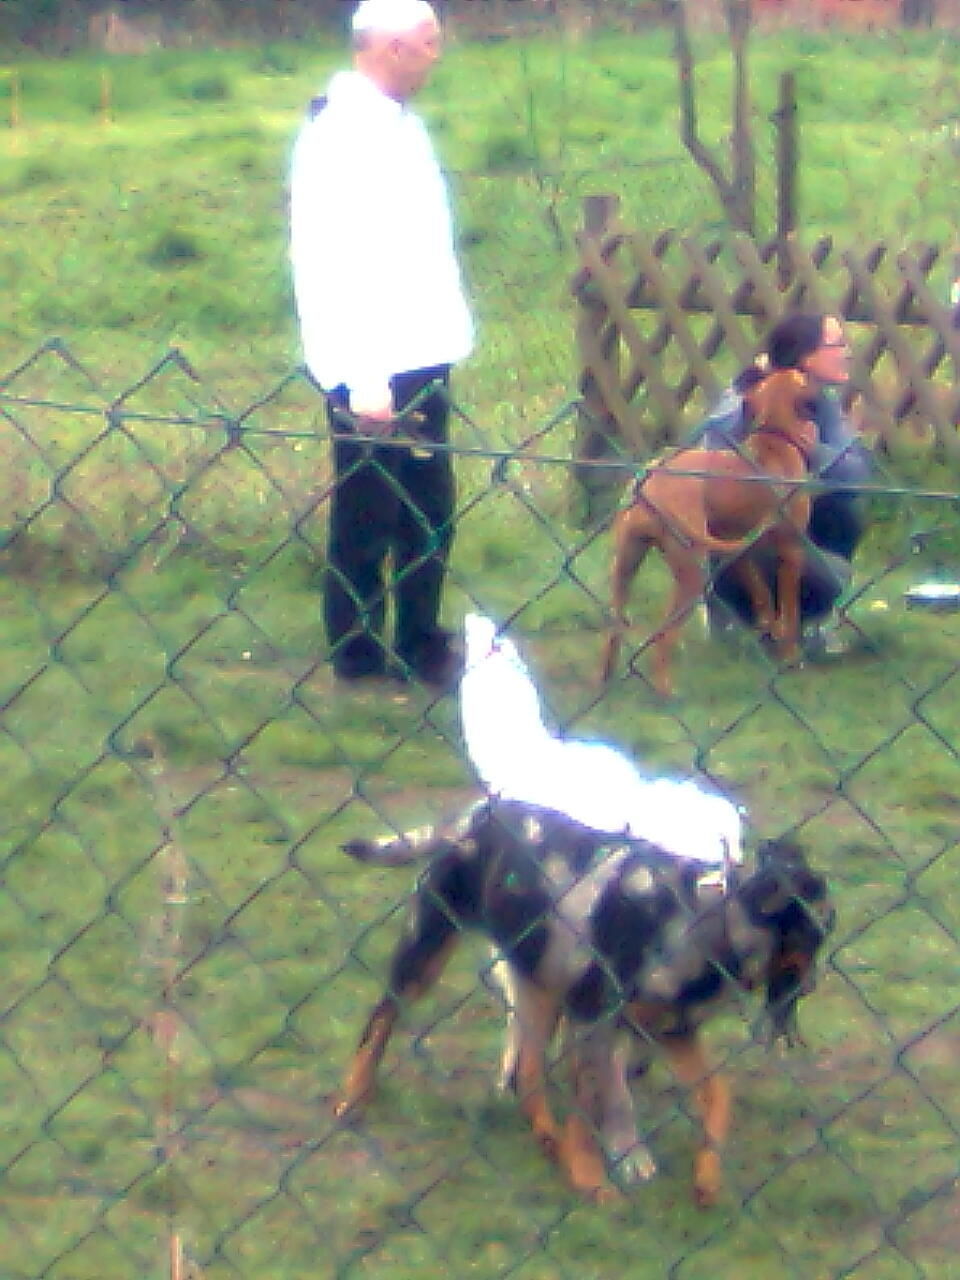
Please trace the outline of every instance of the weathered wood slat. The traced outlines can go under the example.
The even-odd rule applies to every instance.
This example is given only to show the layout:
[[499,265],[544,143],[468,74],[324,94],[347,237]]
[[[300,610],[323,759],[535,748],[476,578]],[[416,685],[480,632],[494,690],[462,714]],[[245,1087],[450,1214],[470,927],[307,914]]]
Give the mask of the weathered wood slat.
[[[644,385],[648,394],[665,421],[673,427],[678,416],[676,401],[661,375],[658,363],[648,350],[626,305],[623,281],[603,259],[595,243],[586,238],[580,246],[585,262],[602,288],[607,307],[634,365],[643,375]],[[629,428],[633,445],[642,444],[642,433],[630,408],[624,400],[631,421]],[[612,404],[615,415],[620,419],[621,411]],[[624,399],[617,387],[617,399]]]
[[884,330],[889,348],[915,396],[918,407],[934,428],[942,448],[953,456],[960,456],[960,443],[938,399],[932,394],[927,376],[918,376],[915,358],[898,325],[896,307],[884,293],[868,270],[865,263],[851,250],[845,250],[843,256],[852,276],[856,281],[861,297],[866,301],[877,324]]
[[[920,307],[926,312],[935,339],[922,362],[922,371],[925,378],[932,378],[947,358],[952,364],[951,388],[945,395],[945,413],[953,429],[960,425],[960,330],[955,325],[952,311],[937,299],[929,285],[923,260],[919,263],[909,255],[900,253],[896,264],[909,283]],[[896,406],[896,415],[900,421],[917,407],[915,396],[911,387],[901,397]],[[952,444],[955,440],[954,431],[950,430],[947,435]]]
[[733,245],[734,256],[746,275],[746,279],[734,295],[732,302],[735,311],[740,312],[740,293],[748,284],[751,291],[756,297],[763,315],[764,327],[768,327],[772,317],[779,315],[783,308],[783,297],[777,282],[779,273],[772,272],[761,256],[761,252],[753,241],[746,237],[740,237]]
[[[579,305],[578,336],[584,385],[590,389],[589,426],[577,441],[577,457],[596,457],[596,424],[603,419],[619,454],[643,459],[667,444],[682,440],[696,424],[689,415],[716,400],[726,374],[752,360],[763,335],[780,315],[798,308],[836,315],[848,323],[854,348],[848,401],[861,395],[886,436],[906,422],[928,424],[942,453],[955,458],[960,452],[960,330],[941,296],[942,252],[936,245],[920,245],[895,253],[883,241],[845,250],[825,235],[806,247],[793,237],[758,244],[745,236],[715,237],[701,243],[670,228],[655,235],[623,227],[617,201],[599,200],[589,207],[590,224],[580,238],[581,263],[571,286]],[[647,312],[654,322],[642,327],[635,313]]]
[[696,338],[685,319],[684,311],[675,297],[673,286],[665,273],[651,244],[640,233],[630,237],[630,245],[635,263],[656,291],[660,300],[660,309],[672,332],[673,339],[685,356],[690,372],[711,399],[716,398],[721,388],[711,365],[704,357]]
[[[755,348],[753,342],[745,337],[743,330],[728,294],[726,283],[715,265],[711,265],[696,242],[690,238],[684,238],[683,243],[684,250],[693,263],[701,279],[702,292],[710,305],[710,309],[725,332],[727,343],[734,351],[739,365],[747,364],[753,357]],[[759,314],[759,308],[754,308],[754,313]]]

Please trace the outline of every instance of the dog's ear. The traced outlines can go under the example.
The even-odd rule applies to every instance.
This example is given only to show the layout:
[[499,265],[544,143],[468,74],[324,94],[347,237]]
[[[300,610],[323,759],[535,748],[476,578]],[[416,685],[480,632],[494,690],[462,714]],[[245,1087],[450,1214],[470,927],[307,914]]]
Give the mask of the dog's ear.
[[816,410],[816,400],[805,392],[798,397],[795,407],[795,410],[798,417],[805,421],[814,421],[814,417]]
[[755,913],[765,920],[782,914],[794,899],[790,878],[775,871],[762,872],[750,887],[749,894],[749,904]]
[[789,839],[763,841],[757,848],[758,871],[746,887],[745,902],[749,909],[767,919],[785,912],[793,905],[806,914],[821,932],[829,932],[833,925],[833,910],[829,903],[829,891],[826,879],[810,866],[800,845]]
[[768,868],[777,867],[785,870],[808,869],[808,865],[803,848],[797,841],[783,837],[761,841],[756,850],[757,863],[760,868]]
[[779,369],[770,373],[760,382],[746,390],[745,399],[752,412],[752,416],[762,423],[774,422],[779,415],[787,414],[803,422],[812,421],[816,405],[809,379],[802,371],[794,369]]
[[791,370],[790,389],[793,396],[793,411],[798,418],[805,421],[813,420],[817,404],[816,394],[807,375],[798,370]]
[[826,896],[828,889],[826,879],[811,866],[801,845],[795,841],[787,838],[762,841],[757,848],[758,867],[762,870],[770,870],[790,880],[795,896],[805,901],[817,901]]
[[783,838],[759,843],[756,853],[758,870],[748,887],[749,906],[765,919],[783,912],[795,898],[803,896],[800,890],[802,879],[810,873],[802,847],[793,840]]

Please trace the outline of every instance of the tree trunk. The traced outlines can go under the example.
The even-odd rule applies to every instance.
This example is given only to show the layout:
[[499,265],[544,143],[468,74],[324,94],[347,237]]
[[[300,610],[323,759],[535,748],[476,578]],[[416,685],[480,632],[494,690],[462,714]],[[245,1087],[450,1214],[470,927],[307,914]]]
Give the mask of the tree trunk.
[[751,26],[751,0],[726,0],[726,16],[731,39],[731,50],[734,66],[733,126],[732,131],[733,193],[736,212],[735,224],[751,235],[755,235],[756,177],[755,148],[752,129],[752,109],[749,80],[748,42]]
[[664,0],[665,15],[672,24],[674,32],[674,54],[678,69],[681,119],[681,140],[694,161],[709,178],[732,225],[754,237],[756,229],[756,168],[749,85],[748,40],[752,24],[751,0],[724,0],[724,10],[730,37],[734,71],[734,82],[731,137],[731,170],[728,175],[721,163],[700,138],[695,76],[695,63],[688,19],[687,0]]

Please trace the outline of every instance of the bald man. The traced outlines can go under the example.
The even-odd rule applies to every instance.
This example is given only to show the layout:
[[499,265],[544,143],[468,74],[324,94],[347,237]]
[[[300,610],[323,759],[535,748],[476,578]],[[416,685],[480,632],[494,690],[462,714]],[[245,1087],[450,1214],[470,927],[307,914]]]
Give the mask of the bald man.
[[[459,673],[459,658],[438,619],[451,540],[455,493],[451,460],[446,448],[450,367],[470,353],[474,335],[456,258],[447,188],[426,129],[407,104],[425,83],[442,50],[437,15],[425,0],[362,0],[352,18],[353,69],[335,74],[324,96],[315,99],[294,147],[291,177],[291,262],[305,361],[314,380],[326,392],[336,483],[331,500],[324,593],[324,618],[334,672],[344,682],[384,676],[416,680],[441,690],[450,687]],[[393,589],[393,637],[387,638],[387,598]],[[388,442],[396,434],[420,437],[413,447]]]

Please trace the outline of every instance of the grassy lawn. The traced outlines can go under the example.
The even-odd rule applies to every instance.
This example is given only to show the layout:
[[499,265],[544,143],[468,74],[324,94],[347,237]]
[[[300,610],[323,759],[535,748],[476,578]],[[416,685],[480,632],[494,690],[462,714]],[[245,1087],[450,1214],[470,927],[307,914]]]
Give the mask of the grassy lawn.
[[[879,1275],[950,1274],[958,1107],[956,989],[960,911],[956,887],[957,621],[902,610],[907,570],[876,564],[850,614],[874,647],[835,665],[779,674],[753,646],[718,650],[692,625],[678,671],[683,697],[665,708],[637,677],[624,676],[600,702],[594,682],[604,554],[555,522],[539,547],[525,505],[487,493],[499,528],[510,524],[524,553],[491,584],[475,571],[466,524],[449,612],[529,596],[516,627],[554,716],[577,732],[623,743],[650,769],[708,771],[750,808],[753,836],[797,829],[831,880],[841,917],[819,990],[803,1011],[810,1049],[784,1061],[754,1047],[736,1017],[712,1033],[718,1056],[728,1060],[739,1097],[724,1207],[703,1216],[688,1205],[692,1127],[686,1103],[660,1067],[636,1091],[662,1173],[607,1218],[572,1202],[519,1126],[513,1104],[492,1094],[501,1016],[477,975],[486,963],[478,946],[465,947],[434,999],[415,1011],[392,1049],[382,1096],[361,1129],[335,1130],[328,1103],[380,979],[408,881],[404,874],[357,869],[337,851],[340,838],[450,814],[472,794],[453,703],[416,694],[335,694],[318,650],[314,565],[299,548],[262,566],[174,553],[166,562],[135,558],[110,578],[8,579],[2,756],[6,818],[2,928],[10,961],[2,1027],[4,1211],[11,1227],[10,1275],[36,1275],[68,1246],[63,1275],[161,1275],[162,1237],[172,1223],[210,1274],[413,1276],[440,1266],[467,1274],[608,1275],[627,1247],[638,1275],[757,1275],[857,1274]],[[653,566],[642,619],[664,585]],[[573,573],[550,563],[562,538]]]
[[[752,642],[721,647],[691,623],[677,667],[678,700],[659,704],[642,678],[624,672],[601,698],[596,683],[609,548],[568,519],[568,419],[492,481],[492,461],[555,414],[575,389],[566,288],[581,195],[614,188],[646,226],[718,224],[701,179],[679,155],[667,42],[650,41],[455,47],[424,104],[455,176],[483,342],[458,382],[461,512],[446,615],[453,626],[472,607],[509,619],[558,725],[623,745],[649,770],[706,772],[749,807],[752,838],[796,830],[830,880],[840,913],[818,990],[800,1011],[810,1047],[786,1058],[767,1055],[733,1014],[711,1034],[738,1096],[723,1205],[704,1214],[690,1204],[690,1105],[658,1065],[635,1091],[660,1177],[603,1214],[574,1201],[535,1150],[511,1102],[494,1094],[502,1014],[482,980],[486,952],[470,943],[391,1047],[382,1093],[362,1127],[335,1128],[328,1105],[379,984],[410,881],[401,873],[358,868],[337,850],[341,839],[449,814],[474,794],[454,703],[417,693],[335,692],[325,662],[317,615],[327,457],[310,392],[289,374],[298,356],[283,261],[285,151],[301,106],[339,55],[299,46],[110,62],[111,123],[100,121],[100,62],[20,65],[23,125],[5,136],[0,181],[7,234],[0,252],[9,303],[0,322],[0,368],[11,368],[55,332],[79,365],[52,352],[11,381],[0,424],[6,521],[29,528],[3,558],[0,684],[0,933],[7,962],[0,1021],[0,1275],[3,1280],[169,1278],[169,1238],[180,1238],[199,1276],[397,1280],[442,1274],[544,1280],[675,1276],[683,1279],[956,1276],[960,899],[957,883],[960,616],[906,610],[903,589],[956,561],[955,476],[891,461],[849,611],[863,648],[838,662],[779,673]],[[803,197],[810,231],[907,241],[952,237],[957,89],[950,52],[930,41],[851,44],[806,38],[757,44],[759,109],[772,107],[778,70],[799,66],[807,143]],[[719,139],[727,70],[717,50],[703,65],[707,129]],[[666,580],[652,563],[637,584],[638,644],[657,615]],[[915,555],[910,533],[946,529]],[[243,412],[239,438],[224,432],[223,418]],[[158,363],[174,343],[191,363]],[[119,417],[102,411],[123,390]]]
[[[0,185],[5,227],[0,263],[8,300],[0,320],[0,368],[8,368],[41,340],[60,333],[112,384],[130,385],[169,344],[183,345],[194,364],[237,403],[289,369],[298,356],[286,268],[284,187],[290,144],[305,104],[343,57],[337,48],[299,45],[214,53],[179,51],[126,59],[17,63],[0,76],[0,122],[18,85],[20,126],[6,131],[0,150]],[[571,385],[569,301],[572,243],[584,194],[606,190],[620,194],[631,225],[721,230],[724,223],[704,177],[685,156],[677,136],[675,72],[666,35],[654,31],[633,42],[610,36],[580,46],[539,41],[453,46],[421,103],[453,178],[458,218],[483,340],[463,375],[464,398],[493,421],[537,423]],[[781,71],[797,70],[802,139],[804,235],[835,233],[853,245],[876,239],[953,245],[956,129],[960,92],[951,41],[770,36],[755,42],[760,226],[774,230],[773,137],[768,124]],[[721,157],[728,124],[729,66],[721,46],[702,46],[700,80],[703,134]],[[105,75],[110,86],[108,115],[100,109]]]

